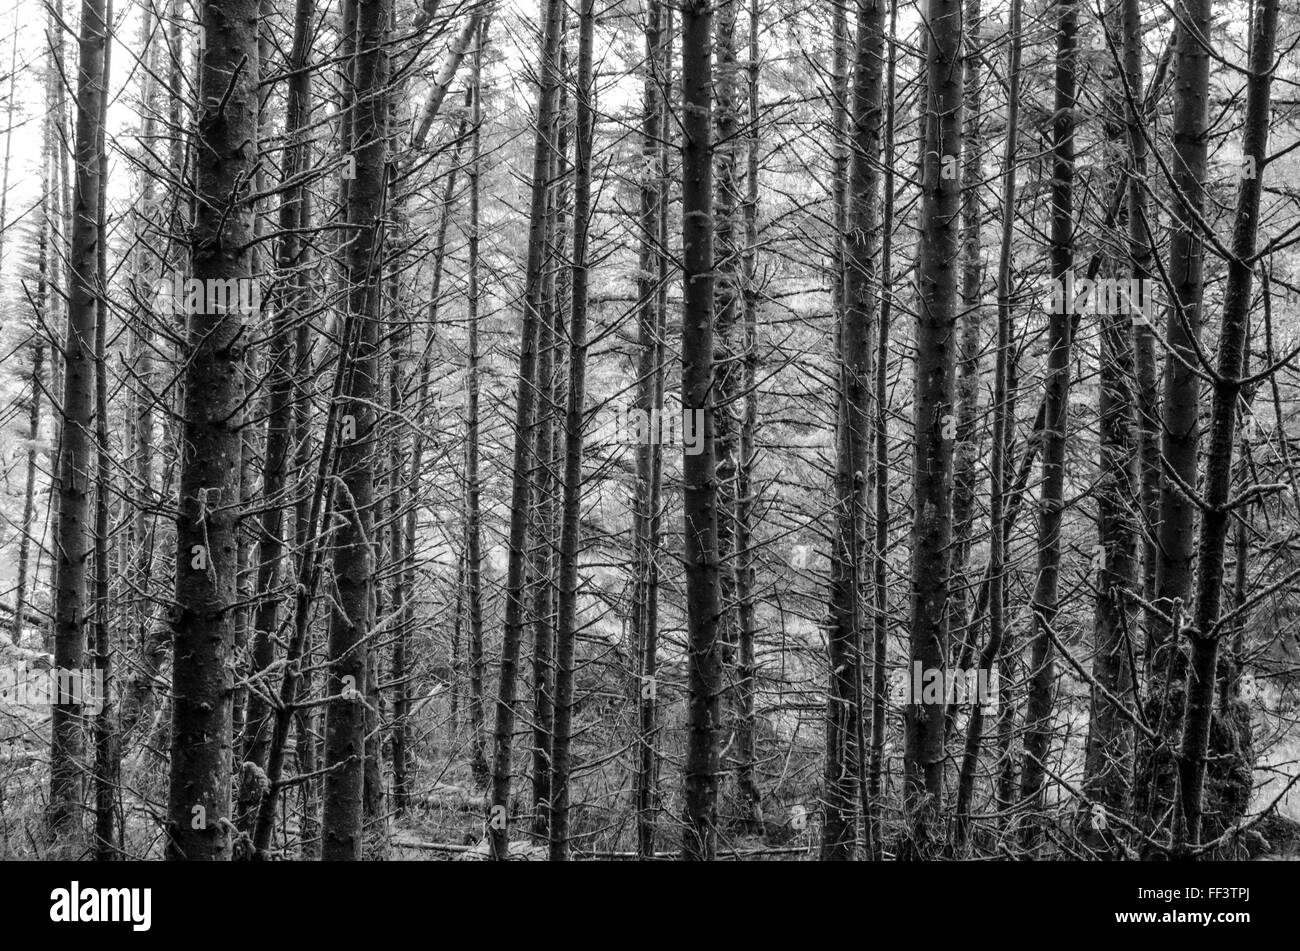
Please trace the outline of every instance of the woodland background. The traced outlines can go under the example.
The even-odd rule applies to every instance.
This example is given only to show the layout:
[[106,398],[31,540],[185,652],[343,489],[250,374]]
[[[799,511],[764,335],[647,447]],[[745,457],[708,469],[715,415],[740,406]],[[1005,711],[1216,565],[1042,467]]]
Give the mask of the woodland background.
[[[1300,236],[1300,8],[1286,0],[797,2],[405,0],[22,1],[0,13],[0,227],[0,663],[105,670],[111,699],[100,716],[0,702],[0,858],[827,858],[1288,856],[1300,822],[1298,676]],[[999,669],[997,710],[905,707],[887,685],[914,665]],[[1150,316],[1052,313],[1053,279],[1149,279],[1159,303]],[[170,313],[153,290],[174,277],[259,282],[258,312]],[[667,404],[706,412],[706,451],[629,440],[619,414]]]

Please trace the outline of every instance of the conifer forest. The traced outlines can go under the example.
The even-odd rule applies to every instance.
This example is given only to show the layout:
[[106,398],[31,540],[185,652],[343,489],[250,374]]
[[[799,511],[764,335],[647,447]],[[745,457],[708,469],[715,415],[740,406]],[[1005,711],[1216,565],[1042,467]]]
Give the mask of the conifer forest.
[[41,861],[1272,860],[1300,858],[1300,3],[1276,0],[0,0],[0,859]]

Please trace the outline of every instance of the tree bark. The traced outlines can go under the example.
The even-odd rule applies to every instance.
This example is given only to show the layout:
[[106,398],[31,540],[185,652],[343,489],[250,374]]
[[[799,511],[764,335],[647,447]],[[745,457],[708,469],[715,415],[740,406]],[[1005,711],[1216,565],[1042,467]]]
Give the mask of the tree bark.
[[[1156,608],[1171,618],[1181,618],[1191,597],[1196,550],[1196,503],[1174,479],[1189,487],[1196,485],[1200,426],[1200,381],[1196,371],[1203,293],[1203,240],[1199,232],[1205,195],[1210,53],[1205,46],[1212,15],[1212,0],[1183,0],[1177,5],[1174,35],[1176,89],[1173,110],[1174,156],[1170,162],[1172,192],[1168,278],[1173,297],[1167,321],[1160,457],[1169,474],[1162,480],[1157,531]],[[1181,743],[1183,709],[1186,693],[1187,657],[1176,628],[1152,615],[1147,624],[1148,719],[1160,741],[1141,743],[1134,804],[1147,831],[1157,830],[1175,796],[1176,751]]]
[[389,59],[386,43],[390,26],[390,0],[358,0],[351,93],[352,131],[349,147],[356,164],[356,176],[347,192],[347,220],[351,233],[344,264],[349,322],[357,323],[344,382],[338,440],[338,487],[334,511],[341,524],[336,535],[333,562],[335,595],[328,636],[329,675],[327,685],[322,861],[361,859],[365,753],[366,703],[369,646],[367,640],[374,621],[373,587],[376,561],[374,471],[379,430],[376,409],[379,396],[378,326],[384,242],[383,213],[386,204]]
[[[1002,655],[1005,630],[1003,574],[1005,570],[1006,550],[1005,504],[1008,448],[1015,418],[1011,410],[1008,378],[1013,316],[1012,244],[1015,230],[1021,65],[1021,1],[1012,0],[1008,25],[1009,37],[1006,136],[1004,145],[1000,251],[997,278],[998,318],[994,376],[992,442],[990,469],[990,534],[988,575],[992,582],[988,595],[989,635],[980,657],[979,668],[991,671],[994,663],[999,663],[999,676],[1006,666]],[[954,840],[959,850],[969,837],[971,810],[984,726],[984,704],[972,705],[959,775]],[[1001,691],[1010,689],[998,676]],[[998,698],[1005,709],[1006,697]]]
[[[176,602],[173,612],[172,742],[167,852],[169,859],[219,861],[230,859],[232,670],[237,569],[244,358],[240,341],[245,329],[240,315],[225,308],[205,306],[187,315],[188,358],[186,362],[176,559]],[[200,107],[194,172],[196,207],[190,243],[190,275],[197,281],[251,281],[255,210],[247,195],[257,157],[259,53],[257,0],[226,0],[203,7],[203,25],[208,42],[201,52]]]
[[551,791],[550,858],[555,861],[569,858],[569,822],[572,731],[579,567],[583,440],[589,271],[588,238],[591,215],[592,156],[594,129],[593,35],[595,18],[593,0],[582,0],[579,15],[578,71],[576,81],[576,123],[571,314],[569,328],[569,368],[565,430],[562,525],[559,555],[559,589],[556,645],[555,701]]
[[[914,498],[909,669],[919,663],[923,670],[944,671],[948,654],[949,548],[952,538],[952,483],[955,428],[954,409],[956,358],[957,270],[960,230],[960,180],[953,174],[962,141],[962,6],[959,0],[929,0],[924,17],[928,36],[925,76],[929,118],[926,122],[917,274],[920,292],[916,331],[913,487]],[[904,794],[908,825],[901,853],[920,858],[930,853],[943,787],[944,704],[923,704],[914,696],[905,711]]]
[[860,686],[863,627],[860,592],[869,548],[866,522],[872,470],[870,464],[873,349],[873,327],[879,305],[880,279],[877,269],[880,240],[878,206],[885,0],[860,0],[857,9],[857,45],[852,98],[852,138],[847,200],[848,214],[845,248],[843,316],[839,332],[839,388],[835,490],[836,530],[831,567],[829,653],[831,675],[827,703],[826,806],[821,857],[826,860],[852,859],[857,837],[858,764],[864,752],[857,747],[861,724]]
[[682,10],[682,238],[683,242],[682,411],[701,438],[700,452],[683,456],[684,562],[686,593],[688,673],[687,704],[687,741],[684,767],[685,823],[681,855],[684,860],[713,860],[716,855],[720,701],[723,673],[719,626],[718,490],[714,466],[716,397],[714,390],[713,195],[711,150],[713,73],[710,52],[713,12],[706,0],[688,0]]
[[482,543],[479,464],[479,334],[480,266],[480,210],[482,97],[481,90],[482,56],[487,34],[484,27],[476,39],[472,63],[472,90],[469,180],[469,230],[467,308],[469,367],[467,385],[466,538],[466,567],[469,677],[470,687],[471,770],[479,788],[486,788],[488,776],[484,727],[484,668],[482,618]]
[[[655,412],[662,413],[664,333],[668,252],[666,222],[668,190],[667,159],[671,120],[664,91],[671,88],[671,10],[656,0],[649,0],[645,30],[647,72],[643,82],[642,169],[640,228],[637,389],[633,409],[649,420]],[[655,854],[657,781],[657,664],[658,544],[662,449],[660,441],[652,439],[637,445],[637,476],[634,518],[636,541],[633,623],[638,653],[638,732],[634,787],[638,834],[638,856],[651,859]]]
[[1204,782],[1217,675],[1218,648],[1222,633],[1221,605],[1224,582],[1224,553],[1231,512],[1232,464],[1246,343],[1248,336],[1253,270],[1263,173],[1267,162],[1270,102],[1278,19],[1278,0],[1259,0],[1251,43],[1242,151],[1242,177],[1236,206],[1214,384],[1204,482],[1204,503],[1198,551],[1197,587],[1192,624],[1187,633],[1192,649],[1179,768],[1179,782],[1184,823],[1176,824],[1177,846],[1184,848],[1201,844]]
[[[82,0],[75,140],[75,177],[67,307],[67,333],[63,351],[62,423],[58,473],[59,506],[55,544],[58,552],[54,618],[54,667],[66,671],[82,669],[90,610],[87,573],[91,551],[90,490],[92,459],[91,429],[94,407],[94,340],[97,296],[104,290],[98,267],[98,203],[101,176],[100,149],[107,25],[104,0]],[[75,702],[53,704],[48,819],[51,832],[57,836],[75,833],[81,824],[83,720]]]
[[[1021,796],[1033,810],[1042,805],[1047,757],[1051,743],[1055,684],[1053,638],[1059,607],[1059,579],[1061,555],[1060,527],[1064,503],[1065,450],[1069,416],[1070,364],[1073,324],[1064,292],[1049,318],[1045,383],[1045,423],[1042,435],[1042,476],[1039,493],[1037,578],[1031,605],[1033,615]],[[1063,287],[1072,276],[1073,248],[1074,111],[1077,85],[1076,66],[1077,11],[1074,0],[1063,0],[1058,4],[1054,118],[1053,123],[1050,246],[1051,277]],[[1024,827],[1022,841],[1029,845],[1036,841],[1035,816]]]

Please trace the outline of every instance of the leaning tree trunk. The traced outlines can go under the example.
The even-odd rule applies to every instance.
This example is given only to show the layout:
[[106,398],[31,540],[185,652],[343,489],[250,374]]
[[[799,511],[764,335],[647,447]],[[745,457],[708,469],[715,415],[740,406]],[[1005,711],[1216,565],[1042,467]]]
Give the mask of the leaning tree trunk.
[[[258,539],[256,593],[260,600],[255,613],[252,653],[253,670],[261,674],[275,662],[275,637],[279,629],[279,597],[276,592],[282,580],[284,514],[289,502],[287,493],[296,378],[294,352],[296,325],[302,321],[307,299],[307,279],[302,270],[311,251],[300,235],[312,225],[304,201],[305,187],[298,179],[310,169],[310,146],[305,133],[312,110],[312,71],[309,64],[310,32],[315,10],[315,0],[296,0],[293,42],[290,54],[285,126],[287,142],[282,161],[282,181],[293,183],[281,199],[279,211],[280,236],[276,264],[286,283],[284,292],[274,303],[268,390],[269,411],[263,456],[261,513]],[[270,684],[264,682],[249,693],[244,758],[264,770],[270,737]]]
[[[1229,260],[1210,422],[1204,485],[1204,505],[1200,538],[1195,606],[1189,634],[1192,650],[1179,769],[1183,823],[1176,826],[1180,848],[1201,844],[1204,784],[1214,702],[1219,641],[1224,632],[1221,614],[1226,536],[1233,507],[1230,498],[1238,403],[1241,391],[1245,348],[1248,336],[1253,270],[1263,172],[1267,162],[1270,100],[1278,17],[1278,0],[1259,0],[1252,39],[1242,152],[1243,162]],[[1234,729],[1229,722],[1222,729]]]

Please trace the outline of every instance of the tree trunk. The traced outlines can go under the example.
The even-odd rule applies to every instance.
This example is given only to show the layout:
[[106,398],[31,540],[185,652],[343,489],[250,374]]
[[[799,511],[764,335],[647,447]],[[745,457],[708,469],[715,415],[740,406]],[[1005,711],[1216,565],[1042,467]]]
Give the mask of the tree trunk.
[[713,13],[706,0],[688,0],[682,10],[682,238],[683,242],[682,399],[683,423],[691,419],[701,440],[699,453],[683,455],[684,563],[686,594],[688,670],[687,715],[688,732],[684,765],[685,825],[682,836],[682,858],[688,860],[715,859],[722,671],[719,631],[720,599],[719,595],[718,496],[714,462],[715,403],[713,365],[714,353],[711,123],[713,78],[710,51]]
[[382,222],[386,204],[389,59],[386,45],[390,24],[390,0],[358,2],[351,95],[352,127],[350,150],[356,162],[356,176],[347,193],[347,222],[354,230],[346,251],[345,276],[348,287],[348,322],[357,324],[344,385],[338,439],[338,474],[341,479],[334,510],[341,523],[334,547],[334,606],[330,618],[328,641],[330,668],[327,690],[322,860],[356,860],[361,857],[365,757],[366,702],[369,645],[367,641],[374,619],[373,587],[377,552],[374,547],[374,467],[378,429],[376,407],[379,396],[378,329],[384,241]]
[[[1178,621],[1190,601],[1196,553],[1196,504],[1174,480],[1190,487],[1196,484],[1199,446],[1200,382],[1197,371],[1203,289],[1203,240],[1200,234],[1206,167],[1210,53],[1203,43],[1210,27],[1212,0],[1183,0],[1177,5],[1174,35],[1176,89],[1173,110],[1174,158],[1170,161],[1172,190],[1168,279],[1174,297],[1167,319],[1161,443],[1160,455],[1169,475],[1162,480],[1157,531],[1156,609]],[[1134,805],[1147,831],[1157,830],[1175,797],[1176,751],[1181,740],[1184,699],[1186,695],[1187,660],[1178,629],[1153,615],[1147,623],[1148,719],[1160,740],[1141,744]]]
[[[75,180],[69,273],[67,336],[63,349],[62,425],[58,468],[59,506],[55,544],[58,556],[54,619],[54,667],[66,671],[82,669],[90,607],[87,586],[87,564],[91,551],[89,513],[92,458],[91,426],[94,408],[94,366],[93,351],[98,295],[103,293],[102,275],[98,269],[98,204],[101,174],[100,150],[107,39],[107,23],[104,0],[82,0],[75,142]],[[53,704],[48,819],[51,832],[58,836],[76,833],[81,826],[83,721],[78,703]]]
[[536,410],[536,365],[545,251],[546,204],[556,113],[556,95],[559,84],[562,4],[557,0],[547,0],[545,8],[532,174],[528,244],[516,403],[505,617],[495,722],[491,794],[487,819],[493,860],[507,860],[509,851],[509,814],[518,666],[523,632],[528,531],[529,461]]
[[[1071,308],[1066,305],[1073,264],[1074,111],[1077,85],[1076,68],[1077,11],[1074,0],[1062,0],[1058,7],[1051,197],[1050,263],[1052,279],[1065,289],[1049,318],[1046,369],[1041,483],[1039,493],[1037,580],[1031,604],[1033,620],[1021,795],[1031,810],[1042,806],[1047,757],[1051,741],[1055,677],[1053,640],[1059,605],[1059,578],[1061,555],[1060,525],[1064,506],[1064,460],[1069,415],[1070,361],[1072,330]],[[1024,843],[1036,842],[1035,817],[1024,827]]]
[[[1100,557],[1094,619],[1092,675],[1098,687],[1091,696],[1083,787],[1091,802],[1083,841],[1098,852],[1106,846],[1107,815],[1126,815],[1132,766],[1132,726],[1110,698],[1128,699],[1133,678],[1129,632],[1134,628],[1138,574],[1137,525],[1131,514],[1131,502],[1138,488],[1137,453],[1134,436],[1138,408],[1133,390],[1136,344],[1133,317],[1122,309],[1100,315],[1099,391],[1100,461],[1097,492],[1098,553]],[[1126,125],[1112,119],[1105,122],[1107,165],[1122,168]],[[1110,115],[1123,116],[1127,105],[1123,90],[1128,78],[1108,63]],[[1108,12],[1102,26],[1110,38],[1122,35],[1121,11],[1115,7]]]
[[[648,419],[663,411],[663,340],[668,257],[666,220],[668,182],[667,165],[670,119],[665,90],[671,89],[671,8],[666,9],[658,0],[648,0],[645,35],[647,69],[643,84],[642,167],[640,229],[637,390],[633,409]],[[657,559],[662,451],[660,440],[648,439],[637,446],[637,474],[634,520],[636,539],[633,624],[638,653],[638,731],[634,789],[637,815],[638,856],[651,859],[655,854],[657,754]]]
[[[239,312],[205,305],[188,315],[184,410],[176,557],[176,604],[173,610],[173,676],[168,858],[175,860],[229,860],[230,854],[232,671],[237,566],[244,355],[240,343],[244,328]],[[200,103],[195,164],[196,212],[191,237],[190,270],[193,280],[251,283],[255,209],[246,197],[257,156],[259,54],[257,0],[226,0],[204,7],[203,25],[208,42],[201,52]]]
[[[916,332],[913,487],[914,500],[909,668],[943,672],[948,654],[949,550],[952,537],[952,473],[955,430],[954,408],[957,304],[956,262],[959,255],[960,182],[955,173],[962,133],[962,6],[959,0],[929,0],[924,19],[929,37],[926,55],[926,91],[931,119],[926,122],[918,262],[919,304]],[[923,704],[913,696],[905,712],[904,791],[908,825],[902,855],[921,857],[929,854],[943,788],[944,703]]]
[[477,787],[486,788],[488,776],[484,727],[484,669],[482,623],[482,544],[479,465],[479,306],[480,292],[480,203],[481,155],[480,132],[482,120],[481,71],[483,48],[486,42],[486,29],[481,29],[476,41],[473,57],[469,186],[469,230],[467,308],[469,363],[467,385],[466,538],[466,565],[469,679],[470,691],[471,768]]
[[[961,221],[962,234],[960,335],[958,360],[956,445],[954,451],[952,582],[952,611],[949,624],[956,637],[954,647],[958,671],[968,669],[975,646],[975,626],[968,607],[969,580],[965,577],[975,519],[974,504],[978,485],[980,368],[983,278],[980,242],[983,141],[981,127],[982,71],[981,0],[966,0],[965,21],[967,34],[963,59],[964,117],[965,126],[962,146]],[[949,719],[955,717],[956,705],[951,705]]]
[[1242,151],[1242,176],[1235,214],[1214,385],[1205,471],[1203,520],[1199,542],[1196,598],[1191,628],[1187,632],[1192,648],[1179,769],[1179,781],[1184,822],[1176,827],[1178,846],[1184,848],[1201,844],[1203,793],[1215,691],[1219,642],[1223,633],[1221,607],[1224,577],[1224,552],[1231,511],[1232,463],[1252,290],[1253,269],[1263,172],[1267,162],[1270,101],[1278,18],[1278,0],[1259,0],[1252,36]]
[[759,20],[757,0],[749,0],[748,123],[746,170],[746,196],[742,211],[744,225],[743,280],[743,375],[741,387],[744,397],[738,449],[735,508],[735,573],[739,646],[736,693],[737,719],[737,786],[743,809],[742,826],[752,833],[762,829],[762,798],[755,774],[757,766],[755,707],[757,665],[756,644],[759,633],[756,610],[754,531],[756,504],[754,470],[757,462],[758,396],[758,302],[759,292],[757,271],[759,179],[759,61],[758,42]]
[[873,329],[880,290],[877,255],[880,241],[878,206],[885,0],[864,0],[857,5],[857,48],[852,95],[852,143],[848,189],[848,218],[845,238],[844,309],[839,334],[839,387],[835,492],[836,524],[831,571],[829,653],[831,676],[827,704],[826,806],[822,848],[822,859],[852,859],[857,837],[858,764],[863,753],[857,743],[861,725],[860,689],[862,642],[861,588],[867,551],[866,520],[870,468]]
[[[304,269],[311,251],[300,235],[312,226],[305,202],[305,189],[301,183],[292,186],[282,197],[279,212],[278,271],[287,275],[285,292],[274,303],[268,387],[268,414],[263,460],[257,564],[256,595],[260,600],[254,617],[252,668],[261,674],[275,661],[274,635],[278,634],[280,597],[276,595],[282,579],[284,512],[289,502],[287,491],[295,392],[298,382],[294,364],[294,330],[308,306],[308,282]],[[290,52],[285,126],[287,142],[282,162],[282,182],[294,182],[310,169],[310,148],[305,131],[312,113],[312,74],[308,49],[316,0],[297,0],[295,5],[293,45]],[[270,726],[269,684],[263,681],[249,693],[244,758],[265,770]]]
[[[1007,457],[1014,421],[1010,400],[1008,377],[1013,317],[1012,244],[1015,228],[1021,61],[1021,0],[1012,0],[1008,25],[1009,34],[1007,112],[1003,165],[1003,189],[1001,211],[1001,235],[997,281],[998,317],[993,400],[992,446],[990,468],[990,533],[988,574],[992,582],[988,598],[989,636],[980,656],[979,669],[991,671],[994,663],[999,663],[999,675],[1004,668],[1003,642],[1005,634],[1004,583],[1006,537],[1005,512]],[[972,704],[959,776],[956,809],[955,843],[960,850],[969,836],[971,807],[983,733],[984,704]],[[999,677],[1000,690],[1009,690]]]
[[[97,220],[99,232],[96,244],[97,270],[102,291],[98,299],[94,342],[96,473],[94,545],[94,636],[95,666],[102,678],[102,687],[96,686],[100,708],[95,715],[93,729],[95,752],[95,853],[97,861],[109,861],[116,857],[115,829],[116,793],[119,783],[119,758],[115,703],[113,699],[113,640],[110,634],[109,602],[110,552],[109,542],[111,466],[108,442],[108,388],[106,355],[108,314],[107,279],[107,187],[108,162],[105,139],[108,98],[105,94],[100,100],[98,159],[100,166]],[[106,40],[103,64],[103,85],[108,90],[111,80],[111,36]],[[107,0],[106,23],[113,23],[112,0]]]
[[589,271],[588,260],[588,233],[592,209],[591,190],[592,178],[591,163],[595,125],[592,100],[595,94],[593,78],[593,36],[595,17],[593,0],[582,0],[579,15],[578,71],[576,81],[576,122],[571,315],[569,329],[569,368],[565,430],[562,527],[559,555],[559,582],[552,761],[550,836],[550,859],[565,860],[569,857],[569,818],[574,673],[578,599],[583,440]]

